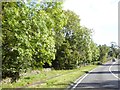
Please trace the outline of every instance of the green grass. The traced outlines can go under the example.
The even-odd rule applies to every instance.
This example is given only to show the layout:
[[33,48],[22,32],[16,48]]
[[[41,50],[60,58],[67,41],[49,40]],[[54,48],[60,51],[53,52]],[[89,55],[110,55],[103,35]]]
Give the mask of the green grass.
[[86,71],[89,71],[96,67],[95,65],[91,65],[89,66],[83,67],[79,69],[75,69],[70,73],[63,75],[59,77],[54,78],[49,80],[46,81],[48,82],[38,85],[31,86],[28,88],[65,88],[69,86],[67,85],[69,85],[75,81],[76,79],[84,74],[85,74]]
[[[34,74],[27,76],[21,77],[20,80],[19,80],[15,83],[2,83],[2,88],[16,88],[25,86],[29,85],[31,86],[29,86],[27,87],[31,88],[35,87],[33,88],[39,88],[37,87],[42,88],[63,88],[67,87],[70,83],[74,82],[77,78],[85,73],[85,71],[89,71],[97,66],[94,65],[91,65],[77,69],[69,70],[54,70],[46,72],[43,72],[43,71],[39,74],[35,74],[34,76]],[[46,83],[31,85],[31,84],[35,83],[36,82],[43,82],[43,81]],[[57,77],[54,76],[58,76],[58,77]],[[54,78],[52,77],[56,77],[55,78]],[[59,76],[57,75],[61,75]]]

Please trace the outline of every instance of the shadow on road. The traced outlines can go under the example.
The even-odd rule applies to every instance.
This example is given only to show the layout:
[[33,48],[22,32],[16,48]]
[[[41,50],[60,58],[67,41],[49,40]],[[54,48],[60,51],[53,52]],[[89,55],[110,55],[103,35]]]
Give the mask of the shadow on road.
[[104,64],[100,66],[112,66],[110,65],[116,66],[120,66],[120,64]]
[[[111,74],[111,72],[107,71],[102,71],[94,72],[95,71],[89,73],[90,74]],[[116,74],[120,74],[120,71],[112,71],[112,73]],[[83,71],[86,73],[87,73],[89,72],[87,71]]]
[[[75,88],[78,88],[74,90],[79,90],[77,89],[82,90],[120,90],[120,81],[116,80],[110,80],[108,81],[102,82],[96,81],[96,83],[91,82],[89,83],[82,83],[78,84],[79,85]],[[74,85],[76,84],[75,82]],[[97,84],[97,82],[98,82],[98,83]]]

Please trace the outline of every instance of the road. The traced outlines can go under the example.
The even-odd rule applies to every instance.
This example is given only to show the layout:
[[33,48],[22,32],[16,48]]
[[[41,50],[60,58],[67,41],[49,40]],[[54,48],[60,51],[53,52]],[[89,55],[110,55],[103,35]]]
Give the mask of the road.
[[104,64],[100,66],[99,66],[93,70],[89,72],[85,75],[84,75],[78,79],[79,80],[75,83],[74,84],[71,88],[77,90],[120,90],[120,77],[119,79],[120,73],[120,65],[117,63],[120,62],[120,60],[118,60],[115,62],[110,61],[105,64]]

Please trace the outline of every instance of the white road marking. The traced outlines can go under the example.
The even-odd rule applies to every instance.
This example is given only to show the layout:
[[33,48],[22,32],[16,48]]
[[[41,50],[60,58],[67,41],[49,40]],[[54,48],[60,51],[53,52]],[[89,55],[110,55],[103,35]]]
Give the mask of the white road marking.
[[120,78],[111,71],[112,66],[117,62],[114,62],[109,68],[109,72],[111,72],[111,74],[115,77],[120,80]]
[[[88,74],[83,75],[83,78],[82,76],[75,81],[76,84],[72,87],[72,89],[76,88],[78,84],[82,82],[84,78],[85,79],[92,71],[94,71],[96,68],[92,70],[87,73]],[[97,68],[98,68],[98,67],[97,66]],[[81,79],[81,77],[82,77],[82,78]]]
[[[76,84],[72,87],[72,89],[76,88],[78,84],[82,82],[90,73],[96,69],[96,68],[92,70],[88,73],[83,76],[83,78],[81,78],[82,76],[75,81]],[[113,73],[112,73],[111,69],[113,65],[114,63],[115,65],[115,61],[109,68],[109,72],[115,77],[119,79],[120,79],[120,78]],[[97,66],[97,68],[98,68],[98,67]]]

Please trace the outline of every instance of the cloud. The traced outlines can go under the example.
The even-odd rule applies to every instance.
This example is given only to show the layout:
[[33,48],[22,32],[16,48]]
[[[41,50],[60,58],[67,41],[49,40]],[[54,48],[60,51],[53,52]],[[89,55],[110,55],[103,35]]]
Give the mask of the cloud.
[[89,28],[93,29],[95,33],[93,37],[93,40],[98,44],[107,44],[107,45],[111,43],[113,41],[118,42],[118,28],[117,30],[118,26],[118,9],[117,11],[118,5],[118,1],[120,0],[78,0],[80,1],[76,0],[66,0],[64,4],[64,9],[69,9],[73,11],[79,15],[81,19],[81,24]]

